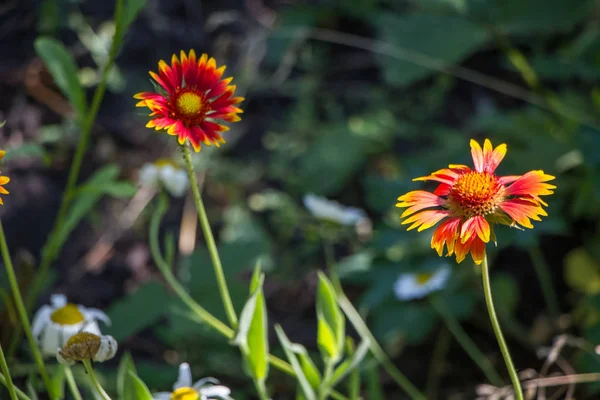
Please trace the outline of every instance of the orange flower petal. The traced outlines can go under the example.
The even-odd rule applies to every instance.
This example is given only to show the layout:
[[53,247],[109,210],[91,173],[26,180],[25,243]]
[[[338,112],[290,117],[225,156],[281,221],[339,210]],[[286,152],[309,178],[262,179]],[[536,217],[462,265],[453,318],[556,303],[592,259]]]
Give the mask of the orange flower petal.
[[490,236],[490,227],[488,222],[483,216],[479,215],[471,218],[464,222],[462,225],[460,234],[461,242],[464,243],[468,240],[473,236],[477,236],[484,242],[489,242]]
[[483,172],[484,164],[484,160],[483,151],[481,147],[478,142],[471,138],[470,142],[471,152],[475,171],[479,172]]
[[431,243],[431,247],[436,250],[439,256],[442,256],[444,247],[445,244],[448,249],[447,257],[453,254],[456,239],[458,236],[458,229],[460,222],[460,218],[454,217],[442,222],[435,230],[432,236]]
[[413,224],[406,229],[411,230],[418,227],[419,232],[431,227],[444,218],[450,215],[450,211],[444,210],[426,210],[419,213],[415,214],[405,220],[400,224],[407,224],[411,223]]
[[555,177],[544,173],[541,169],[528,172],[512,183],[506,190],[506,195],[511,196],[526,195],[533,196],[548,195],[553,194],[553,190],[557,186],[545,183],[546,182],[555,179]]

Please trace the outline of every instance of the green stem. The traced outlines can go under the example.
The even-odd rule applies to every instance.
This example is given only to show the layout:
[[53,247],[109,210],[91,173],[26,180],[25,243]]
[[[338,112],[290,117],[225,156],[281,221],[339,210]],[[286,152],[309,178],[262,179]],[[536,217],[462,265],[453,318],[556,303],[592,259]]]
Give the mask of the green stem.
[[334,364],[331,359],[327,359],[325,363],[325,370],[322,382],[319,389],[319,400],[326,400],[330,390],[331,382],[332,373],[333,375]]
[[493,329],[502,354],[514,388],[515,394],[517,400],[524,400],[522,388],[515,368],[513,364],[509,350],[502,333],[494,307],[491,289],[487,256],[486,254],[481,265],[482,280],[484,293],[488,312]]
[[254,382],[256,389],[260,399],[263,400],[269,400],[269,397],[266,388],[264,380],[259,380],[255,379]]
[[76,185],[78,180],[81,167],[87,148],[92,128],[106,90],[108,75],[115,61],[122,40],[115,40],[122,37],[122,19],[124,0],[117,0],[114,14],[115,32],[111,46],[108,60],[103,70],[100,82],[94,93],[91,105],[81,125],[81,132],[69,173],[64,193],[55,222],[46,244],[43,248],[39,271],[27,296],[27,309],[31,310],[34,302],[46,281],[50,266],[60,252],[65,241],[58,236],[71,205]]
[[[225,324],[211,314],[195,301],[185,290],[172,273],[170,267],[164,259],[161,253],[158,238],[159,227],[161,219],[168,207],[168,198],[164,192],[160,194],[157,208],[153,214],[150,223],[149,241],[152,256],[159,269],[171,287],[180,298],[191,310],[197,314],[200,319],[228,339],[233,339],[235,332]],[[293,377],[295,376],[293,369],[289,363],[269,353],[268,359],[271,366]],[[347,400],[346,397],[334,391],[330,394],[337,400]]]
[[449,330],[454,336],[457,341],[469,356],[478,366],[482,371],[490,383],[497,387],[500,387],[504,385],[503,380],[499,374],[494,368],[487,357],[481,352],[477,346],[464,330],[458,322],[448,311],[445,305],[438,296],[434,295],[430,297],[430,301],[433,307],[441,316]]
[[90,359],[83,359],[82,362],[94,387],[103,400],[111,400],[110,396],[107,394],[97,379],[97,378],[93,369],[92,364]]
[[237,316],[230,296],[223,269],[215,241],[203,202],[200,193],[191,158],[191,153],[187,144],[182,145],[184,158],[198,215],[200,223],[202,228],[213,265],[221,298],[231,327],[236,330],[238,322]]
[[32,352],[41,375],[49,395],[51,399],[55,399],[56,396],[52,389],[52,385],[47,372],[40,352],[32,333],[30,324],[26,309],[19,287],[10,256],[2,224],[0,219],[0,249],[11,288],[18,313]]
[[8,366],[4,354],[1,344],[0,345],[0,367],[4,376],[6,376],[5,380],[7,389],[8,389],[11,400],[17,400],[16,390],[12,380]]
[[541,251],[538,244],[536,244],[528,248],[529,253],[536,275],[537,275],[548,310],[551,316],[557,318],[560,314],[560,310],[559,303],[553,284],[549,268]]
[[70,366],[63,365],[65,373],[66,380],[72,395],[73,396],[75,400],[82,400],[82,398],[80,393],[73,375],[73,373]]
[[349,396],[348,396],[350,400],[358,400],[360,395],[361,378],[360,373],[360,368],[357,367],[350,373],[348,385],[348,392]]
[[[26,394],[16,387],[15,386],[15,390],[16,394],[20,400],[31,400],[31,398]],[[4,374],[0,373],[0,382],[3,386],[8,387],[8,381]]]
[[385,352],[378,343],[370,331],[360,315],[342,291],[336,295],[338,303],[356,330],[363,339],[368,339],[370,344],[370,349],[378,363],[381,364],[386,371],[401,388],[413,399],[426,400],[425,395],[417,389],[403,373],[394,365]]
[[443,372],[445,360],[450,346],[451,339],[451,335],[446,327],[442,327],[439,334],[435,345],[426,383],[426,394],[428,399],[436,399],[438,394],[440,379]]

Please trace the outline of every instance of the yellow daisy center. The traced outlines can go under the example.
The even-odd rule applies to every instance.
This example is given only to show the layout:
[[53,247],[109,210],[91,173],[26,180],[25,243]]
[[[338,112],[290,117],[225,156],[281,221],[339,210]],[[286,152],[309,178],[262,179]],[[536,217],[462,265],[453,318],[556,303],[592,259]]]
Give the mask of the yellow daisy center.
[[86,319],[84,316],[76,305],[71,303],[69,303],[63,307],[56,310],[51,314],[50,319],[54,322],[58,324],[65,325],[74,325],[82,322]]
[[171,396],[171,400],[199,400],[200,398],[200,394],[194,389],[190,387],[181,387],[172,392]]
[[484,172],[471,171],[458,177],[452,186],[448,198],[448,203],[451,210],[462,217],[467,219],[476,216],[484,216],[493,213],[502,200],[504,188],[495,175]]
[[204,97],[195,92],[191,91],[184,91],[178,95],[175,102],[176,108],[179,114],[184,117],[193,119],[199,117],[204,117],[206,102]]
[[174,162],[168,159],[162,158],[157,160],[154,163],[154,165],[160,168],[160,167],[171,166],[175,168],[177,168],[177,167]]
[[416,275],[416,280],[419,285],[423,285],[425,284],[432,278],[433,274],[434,273],[421,273]]

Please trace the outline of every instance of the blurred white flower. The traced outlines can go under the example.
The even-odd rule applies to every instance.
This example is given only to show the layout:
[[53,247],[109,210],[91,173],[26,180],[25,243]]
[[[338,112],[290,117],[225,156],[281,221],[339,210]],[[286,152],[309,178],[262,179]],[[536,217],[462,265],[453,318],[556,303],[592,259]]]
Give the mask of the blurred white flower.
[[118,349],[118,345],[115,339],[111,336],[98,335],[87,332],[80,332],[68,338],[69,339],[63,347],[58,349],[56,356],[58,361],[62,364],[71,365],[78,361],[88,360],[92,360],[96,362],[102,362],[110,359],[114,357]]
[[171,161],[163,159],[159,159],[153,163],[145,163],[140,170],[139,177],[139,184],[157,189],[159,189],[162,185],[173,197],[180,197],[184,195],[189,185],[189,181],[186,171],[178,167]]
[[213,378],[205,378],[198,381],[192,385],[192,377],[190,367],[188,363],[182,363],[179,368],[179,375],[177,380],[173,386],[173,392],[161,392],[153,394],[153,400],[170,400],[174,399],[207,400],[219,399],[220,400],[231,400],[230,393],[230,389],[224,386],[218,385],[218,381]]
[[367,218],[366,213],[362,210],[357,208],[344,206],[337,202],[311,194],[304,195],[303,201],[305,206],[316,218],[334,222],[343,225],[355,225]]
[[435,291],[441,290],[446,284],[452,271],[448,265],[444,265],[435,271],[427,273],[411,273],[401,274],[394,284],[394,289],[397,299],[404,301],[422,298]]
[[99,320],[110,326],[110,319],[103,311],[96,309],[68,303],[66,296],[59,294],[55,294],[51,296],[50,305],[45,305],[40,308],[33,317],[32,326],[32,333],[37,340],[44,355],[55,356],[59,348],[65,345],[69,338],[79,332],[89,332],[97,335],[101,334],[97,321]]

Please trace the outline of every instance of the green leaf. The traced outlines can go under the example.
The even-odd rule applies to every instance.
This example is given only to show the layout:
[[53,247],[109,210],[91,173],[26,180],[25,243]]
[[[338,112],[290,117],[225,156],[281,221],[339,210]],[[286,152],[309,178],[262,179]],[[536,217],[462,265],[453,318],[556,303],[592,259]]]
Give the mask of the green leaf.
[[64,396],[65,367],[61,365],[55,369],[51,376],[51,383],[52,389],[55,395],[59,398],[63,398]]
[[240,348],[245,357],[249,374],[254,378],[260,381],[264,381],[267,377],[269,364],[268,359],[269,349],[268,342],[267,319],[266,308],[262,286],[264,279],[264,275],[260,271],[260,267],[257,263],[250,286],[253,291],[242,311],[240,318],[238,332],[234,341]]
[[305,347],[299,344],[293,344],[292,349],[299,359],[301,367],[307,379],[311,385],[314,389],[318,389],[321,383],[321,374],[312,360]]
[[293,369],[297,380],[301,388],[306,400],[316,400],[316,395],[303,370],[293,350],[294,346],[289,340],[280,325],[276,325],[275,330],[280,342]]
[[133,359],[128,351],[122,358],[119,364],[117,375],[117,390],[118,398],[124,400],[135,400],[135,388],[132,380],[130,376],[130,373],[137,375],[137,373]]
[[122,15],[119,28],[116,33],[120,34],[117,38],[117,36],[113,39],[116,43],[120,45],[124,35],[127,31],[129,26],[135,19],[140,11],[144,8],[146,4],[146,0],[124,0]]
[[7,152],[3,158],[3,162],[7,162],[21,157],[32,157],[41,159],[46,161],[46,152],[43,146],[36,143],[26,143],[16,148],[12,148]]
[[78,188],[78,192],[94,192],[107,195],[118,198],[128,198],[132,197],[136,194],[137,190],[136,186],[129,182],[123,181],[116,182],[112,182],[104,184],[84,185]]
[[360,364],[367,354],[370,347],[370,343],[368,339],[364,338],[360,345],[353,354],[351,358],[346,360],[337,367],[332,377],[331,383],[331,387],[334,387],[343,379],[355,368]]
[[488,34],[484,28],[462,17],[447,15],[439,15],[420,13],[397,15],[390,13],[382,13],[374,18],[374,23],[381,40],[394,47],[393,52],[396,57],[382,56],[380,61],[382,65],[386,81],[396,86],[406,86],[436,73],[436,69],[446,68],[460,62],[481,47],[488,39]]
[[133,380],[133,384],[135,395],[135,400],[153,400],[153,397],[145,383],[137,376],[134,372],[130,371],[128,376]]
[[142,286],[133,293],[121,300],[113,303],[107,312],[112,322],[111,326],[107,329],[107,333],[113,336],[118,341],[124,340],[151,325],[164,314],[167,314],[168,310],[169,302],[164,300],[170,298],[164,286],[157,282],[151,282]]
[[79,120],[82,121],[85,115],[87,107],[87,103],[84,91],[78,78],[78,68],[72,56],[61,42],[49,37],[40,37],[35,41],[34,46],[38,55],[42,58],[48,70],[56,83],[65,95],[76,112]]
[[343,354],[345,335],[345,318],[338,305],[336,299],[335,291],[328,279],[323,273],[319,273],[319,285],[317,295],[317,314],[318,324],[317,341],[324,358],[330,359],[334,362],[339,361]]
[[588,253],[584,248],[578,248],[569,252],[565,259],[565,281],[571,288],[580,292],[591,295],[600,293],[600,267]]

